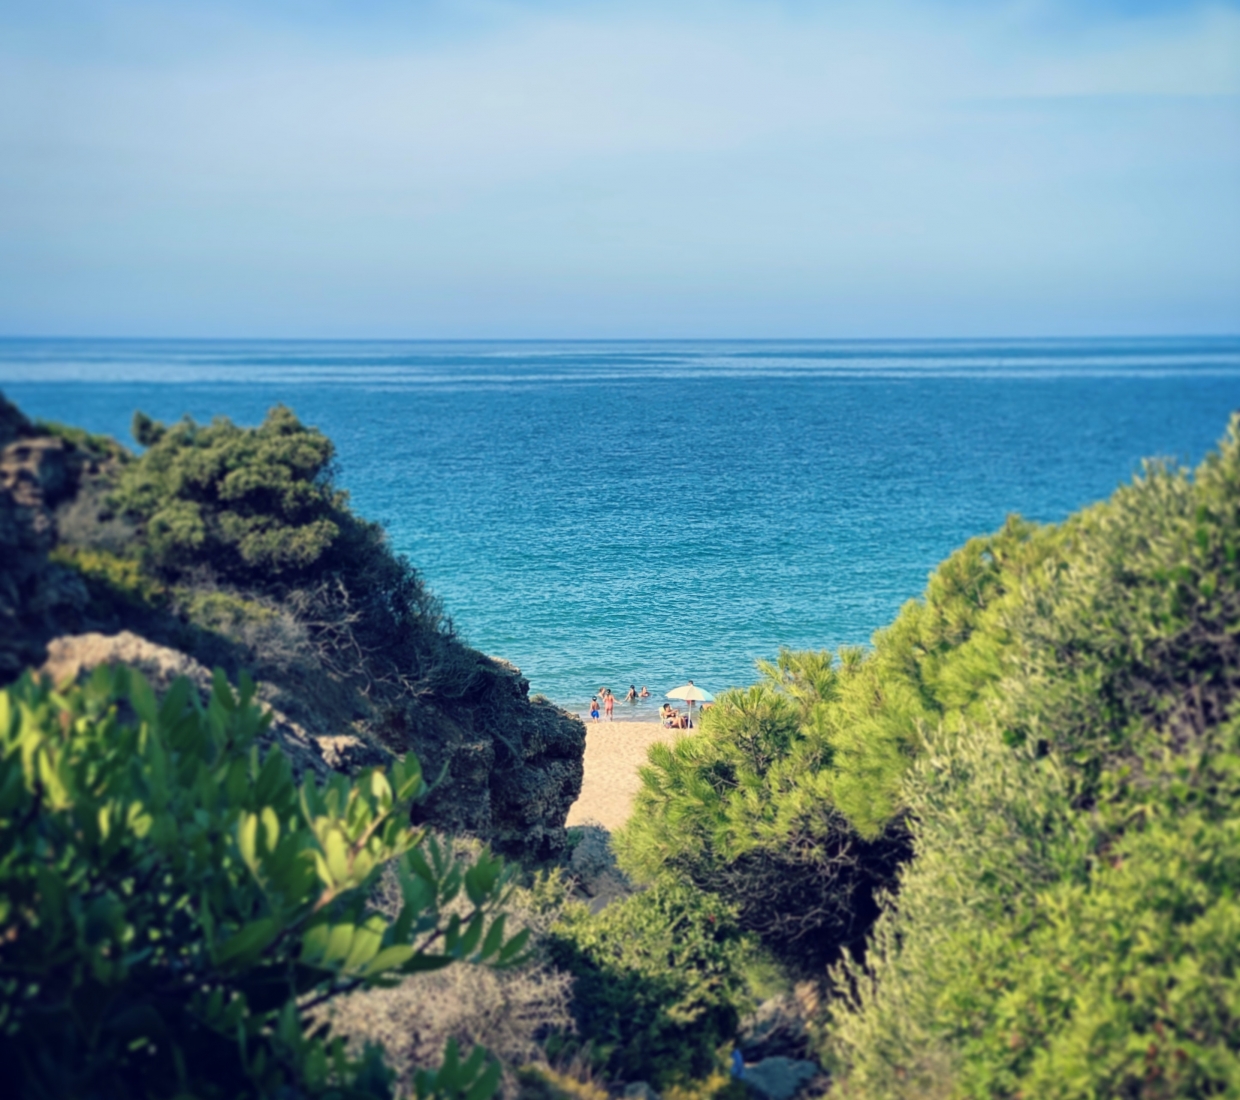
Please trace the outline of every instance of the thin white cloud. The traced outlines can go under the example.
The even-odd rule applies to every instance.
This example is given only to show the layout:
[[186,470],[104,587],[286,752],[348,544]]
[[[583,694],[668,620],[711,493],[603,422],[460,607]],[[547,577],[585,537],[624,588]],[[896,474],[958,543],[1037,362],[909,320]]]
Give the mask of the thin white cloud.
[[[475,32],[342,36],[214,11],[186,31],[124,8],[120,22],[145,28],[139,42],[104,27],[100,51],[34,49],[29,34],[0,67],[0,247],[3,328],[75,308],[30,274],[32,262],[67,275],[101,315],[149,309],[219,327],[257,287],[281,285],[274,326],[320,323],[334,284],[340,329],[465,323],[483,295],[495,326],[536,315],[543,332],[606,324],[609,301],[641,301],[644,279],[651,317],[677,296],[724,324],[767,318],[777,285],[810,331],[821,302],[847,300],[856,315],[890,316],[892,291],[948,300],[958,328],[972,303],[1017,314],[1033,288],[1042,298],[1026,305],[1031,324],[1046,322],[1090,271],[1098,293],[1132,278],[1118,263],[1146,265],[1145,288],[1122,293],[1142,308],[1191,265],[1226,288],[1240,287],[1240,269],[1222,250],[1237,239],[1237,156],[1217,149],[1238,116],[1225,98],[1240,95],[1240,14],[1225,6],[1061,26],[1017,6],[935,7],[905,3],[808,9],[740,4],[657,10],[613,5],[475,9]],[[1203,165],[1194,193],[1184,191],[1193,162]],[[432,297],[435,310],[397,305]]]

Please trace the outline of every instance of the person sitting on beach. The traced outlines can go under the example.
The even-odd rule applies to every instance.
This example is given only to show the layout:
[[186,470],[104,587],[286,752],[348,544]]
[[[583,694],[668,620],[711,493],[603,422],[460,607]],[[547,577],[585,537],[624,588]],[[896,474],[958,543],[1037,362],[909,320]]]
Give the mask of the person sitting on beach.
[[596,722],[599,721],[600,716],[598,700],[597,697],[592,697],[590,713],[591,719]]
[[664,703],[660,708],[660,717],[661,721],[664,726],[670,727],[675,712],[669,703]]
[[624,701],[627,703],[634,703],[638,697],[636,686],[631,684]]
[[643,685],[639,693],[639,698],[645,699],[650,697],[650,694],[645,685]]

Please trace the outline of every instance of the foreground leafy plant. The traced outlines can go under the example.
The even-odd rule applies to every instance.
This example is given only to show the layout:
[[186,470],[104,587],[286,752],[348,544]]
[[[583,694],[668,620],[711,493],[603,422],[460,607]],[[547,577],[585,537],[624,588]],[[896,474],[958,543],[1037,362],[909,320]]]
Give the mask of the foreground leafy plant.
[[[59,691],[28,676],[0,694],[0,1056],[15,1090],[27,1097],[254,1096],[389,1097],[392,1076],[374,1047],[353,1058],[323,1028],[307,1034],[303,1013],[342,993],[462,961],[508,964],[520,957],[528,934],[506,937],[502,907],[510,877],[500,861],[485,852],[467,869],[407,821],[406,803],[425,790],[418,762],[411,755],[391,770],[297,787],[280,751],[258,752],[268,720],[254,703],[255,687],[244,677],[237,696],[219,672],[206,706],[188,680],[177,680],[160,703],[139,673],[101,667],[86,684]],[[424,1072],[416,1080],[417,1095],[483,1100],[496,1088],[500,1067],[479,1050],[462,1060],[452,1048],[438,1073]],[[367,901],[384,869],[395,876],[405,903],[394,922],[374,913]],[[444,913],[464,891],[465,912]]]

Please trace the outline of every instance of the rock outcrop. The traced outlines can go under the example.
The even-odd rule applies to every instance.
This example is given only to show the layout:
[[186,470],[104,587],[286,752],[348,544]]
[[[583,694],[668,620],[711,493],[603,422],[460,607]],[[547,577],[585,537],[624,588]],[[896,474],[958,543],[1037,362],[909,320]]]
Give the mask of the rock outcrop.
[[[111,636],[93,633],[54,638],[47,646],[47,659],[39,670],[58,684],[77,679],[102,665],[122,664],[140,671],[158,693],[163,693],[179,677],[187,677],[199,690],[205,701],[212,689],[212,673],[196,660],[179,651],[155,644],[131,632],[125,631]],[[333,770],[353,770],[341,766],[353,751],[350,762],[354,767],[386,763],[390,758],[355,738],[333,738],[325,745],[280,711],[267,704],[273,720],[262,740],[265,745],[278,747],[288,757],[299,782],[306,774],[323,778]]]
[[247,667],[262,684],[262,699],[274,712],[270,740],[288,754],[298,775],[357,770],[411,750],[418,755],[433,793],[413,810],[419,819],[443,831],[473,834],[510,856],[540,859],[558,854],[566,845],[564,822],[582,782],[585,729],[580,721],[546,701],[530,699],[528,682],[514,666],[451,642],[456,660],[468,670],[467,687],[449,693],[400,689],[367,691],[365,674],[343,677],[326,668],[313,645],[274,657],[262,647],[192,619],[171,589],[159,608],[109,598],[104,612],[82,573],[49,557],[55,547],[98,549],[139,562],[138,529],[111,514],[107,502],[115,464],[131,460],[114,442],[39,428],[0,395],[0,685],[30,667],[40,667],[60,681],[108,662],[139,667],[159,690],[180,674],[209,689],[209,666],[221,665],[232,678]]
[[417,753],[434,792],[419,810],[438,827],[485,837],[501,852],[541,859],[561,851],[566,843],[564,821],[582,786],[585,728],[581,721],[546,701],[529,699],[529,682],[508,662],[479,655],[479,671],[467,694],[449,704],[413,702],[401,708],[397,719],[389,714],[382,741]]
[[0,682],[10,680],[24,668],[40,661],[46,639],[57,629],[60,614],[80,608],[87,598],[83,584],[73,573],[49,561],[49,553],[56,540],[54,509],[73,487],[73,471],[64,441],[41,433],[12,405],[0,397]]

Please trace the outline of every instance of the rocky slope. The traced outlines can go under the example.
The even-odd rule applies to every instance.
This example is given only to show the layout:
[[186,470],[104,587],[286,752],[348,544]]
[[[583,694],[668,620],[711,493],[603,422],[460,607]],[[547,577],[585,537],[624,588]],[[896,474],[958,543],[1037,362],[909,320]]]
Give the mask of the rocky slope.
[[[547,702],[529,697],[529,684],[514,666],[469,649],[450,637],[438,639],[456,675],[451,689],[434,682],[369,675],[363,659],[337,660],[332,636],[316,634],[314,624],[254,593],[189,585],[171,589],[146,576],[109,577],[89,569],[96,558],[110,568],[137,569],[140,531],[108,510],[108,488],[125,454],[115,443],[33,425],[0,395],[0,684],[33,666],[59,678],[79,675],[103,662],[133,663],[160,685],[181,674],[205,686],[209,667],[222,667],[232,678],[245,668],[263,685],[262,697],[274,711],[272,737],[301,773],[324,774],[330,769],[350,771],[411,750],[420,757],[433,794],[415,810],[425,822],[446,831],[470,833],[517,857],[546,858],[564,849],[566,813],[580,791],[585,735],[583,723]],[[248,609],[245,621],[218,614],[219,607]]]

